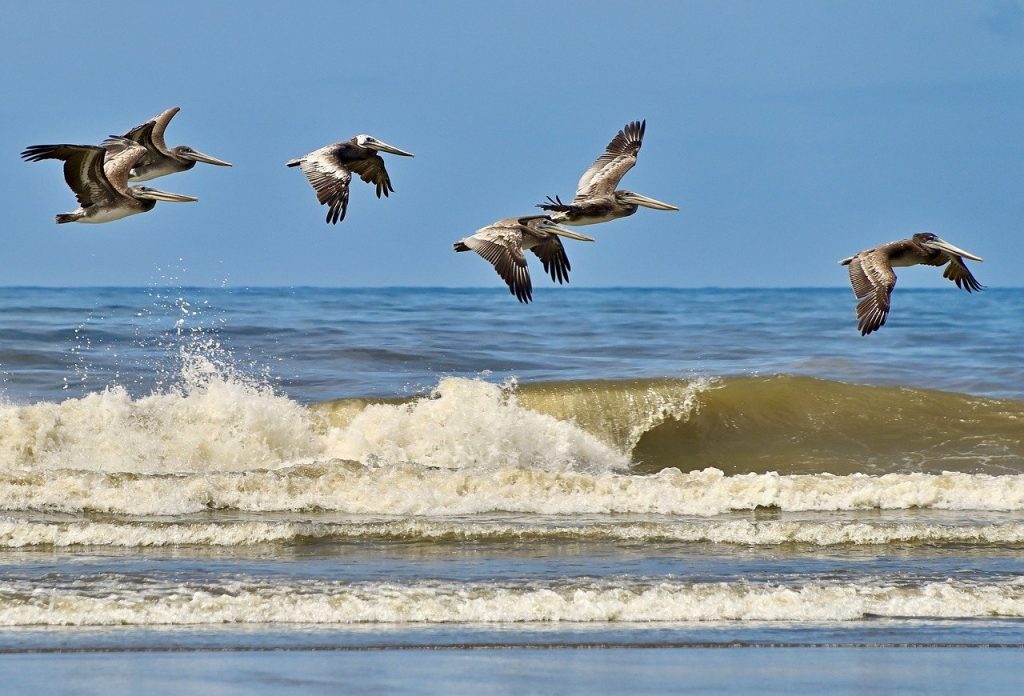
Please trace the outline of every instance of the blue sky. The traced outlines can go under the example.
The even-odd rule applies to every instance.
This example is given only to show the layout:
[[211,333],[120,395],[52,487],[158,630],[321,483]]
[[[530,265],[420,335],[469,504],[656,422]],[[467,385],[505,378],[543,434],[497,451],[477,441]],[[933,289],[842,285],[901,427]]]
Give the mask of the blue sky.
[[[869,246],[927,229],[987,259],[975,273],[988,286],[1021,286],[1024,251],[1024,4],[1020,0],[936,1],[720,1],[710,2],[577,2],[7,3],[0,38],[3,59],[0,175],[4,213],[0,285],[142,285],[501,286],[486,261],[450,250],[452,242],[501,217],[532,213],[545,195],[571,196],[580,174],[626,121],[647,119],[646,144],[621,186],[681,206],[678,214],[642,209],[631,218],[581,230],[598,238],[597,244],[567,243],[574,286],[841,286],[848,278],[836,260]],[[55,225],[53,215],[77,207],[57,162],[23,163],[17,155],[26,145],[52,142],[93,143],[125,131],[174,104],[183,108],[166,132],[169,145],[186,144],[235,163],[232,169],[204,166],[150,183],[201,198],[197,204],[158,204],[154,211],[105,225]],[[330,227],[303,176],[284,161],[364,131],[417,155],[414,159],[385,156],[396,192],[379,201],[370,186],[354,180],[347,220]],[[947,286],[934,268],[901,271],[900,286]]]

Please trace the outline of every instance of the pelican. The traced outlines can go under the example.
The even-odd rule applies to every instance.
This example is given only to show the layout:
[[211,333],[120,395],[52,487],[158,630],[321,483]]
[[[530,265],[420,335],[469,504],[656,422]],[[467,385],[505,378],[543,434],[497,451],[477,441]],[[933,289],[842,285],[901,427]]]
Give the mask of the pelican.
[[635,165],[645,131],[645,121],[635,121],[626,125],[609,143],[605,150],[583,174],[578,183],[574,199],[568,204],[563,203],[559,197],[548,197],[548,202],[537,205],[542,209],[554,213],[551,217],[557,223],[579,226],[599,223],[633,215],[642,206],[655,209],[677,211],[678,207],[626,190],[614,190],[624,175]]
[[359,134],[347,141],[330,144],[286,163],[288,167],[299,166],[316,192],[319,203],[329,205],[326,221],[332,225],[345,218],[349,197],[349,188],[352,172],[357,173],[364,182],[376,184],[376,197],[386,196],[394,190],[382,159],[377,152],[385,152],[401,156],[414,157],[412,153],[394,147],[366,134]]
[[582,241],[594,241],[594,239],[559,226],[547,215],[535,215],[503,219],[478,230],[472,235],[453,244],[455,252],[474,250],[493,265],[501,278],[506,282],[511,293],[523,304],[532,300],[532,285],[524,252],[531,249],[542,262],[545,272],[560,284],[568,282],[569,263],[559,236]]
[[198,151],[186,145],[181,145],[168,149],[164,139],[164,132],[171,119],[180,111],[180,107],[171,107],[143,124],[137,126],[120,137],[113,136],[101,143],[110,154],[117,154],[125,147],[124,140],[132,141],[145,147],[147,153],[133,168],[129,176],[130,181],[144,181],[193,168],[198,161],[218,166],[232,166],[230,163]]
[[874,248],[867,249],[840,261],[840,265],[848,265],[851,284],[855,294],[860,301],[857,306],[858,326],[862,335],[866,335],[884,326],[890,307],[890,298],[897,279],[892,268],[922,264],[937,266],[947,265],[942,275],[967,292],[980,290],[984,287],[976,280],[964,263],[964,258],[982,262],[981,258],[957,247],[931,233],[915,233],[910,239],[893,241]]
[[131,187],[127,185],[130,170],[146,153],[146,148],[131,141],[124,141],[117,154],[109,155],[105,147],[97,146],[61,144],[30,146],[20,154],[27,161],[33,162],[48,159],[63,160],[65,180],[77,197],[80,207],[73,212],[56,215],[56,222],[60,224],[72,222],[91,223],[105,223],[153,209],[157,201],[184,202],[196,202],[195,197],[161,191],[144,186]]

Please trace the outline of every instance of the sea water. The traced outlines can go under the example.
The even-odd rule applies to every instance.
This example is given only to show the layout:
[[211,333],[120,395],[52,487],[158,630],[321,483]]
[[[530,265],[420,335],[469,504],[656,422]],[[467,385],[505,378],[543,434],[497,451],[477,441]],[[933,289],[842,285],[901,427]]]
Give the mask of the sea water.
[[366,290],[153,288],[7,289],[0,297],[0,650],[205,648],[216,649],[483,646],[1024,645],[1024,290],[897,289],[888,325],[874,335],[859,336],[849,290],[538,289],[533,305],[521,305],[499,290],[392,289]]

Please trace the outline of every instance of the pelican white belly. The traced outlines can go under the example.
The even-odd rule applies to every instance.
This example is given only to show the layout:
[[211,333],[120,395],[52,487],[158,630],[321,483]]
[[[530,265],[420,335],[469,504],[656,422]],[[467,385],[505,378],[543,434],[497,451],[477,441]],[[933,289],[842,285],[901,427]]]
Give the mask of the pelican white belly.
[[75,220],[75,222],[82,223],[92,223],[97,224],[109,222],[121,219],[128,216],[145,212],[141,209],[136,208],[122,207],[104,207],[93,213],[86,211],[86,216]]

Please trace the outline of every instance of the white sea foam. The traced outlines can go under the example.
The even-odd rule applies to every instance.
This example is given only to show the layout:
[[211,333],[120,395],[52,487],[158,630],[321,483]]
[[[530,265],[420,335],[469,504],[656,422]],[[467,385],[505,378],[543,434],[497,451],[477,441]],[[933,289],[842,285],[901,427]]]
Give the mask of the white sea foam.
[[512,389],[477,380],[443,379],[433,394],[406,404],[369,404],[345,425],[333,426],[311,411],[265,387],[201,370],[188,373],[182,389],[135,399],[119,387],[77,399],[26,406],[0,405],[0,466],[8,470],[74,470],[84,472],[163,473],[226,472],[283,467],[318,460],[345,459],[371,464],[414,464],[418,466],[451,468],[519,466],[546,469],[571,468],[602,471],[627,467],[628,459],[571,423],[521,407]]
[[314,624],[407,623],[635,622],[776,621],[792,622],[851,621],[871,616],[935,618],[1024,617],[1024,580],[1014,579],[983,584],[949,580],[920,582],[873,580],[843,583],[813,581],[798,585],[740,582],[688,583],[669,581],[568,581],[511,585],[483,583],[347,583],[316,581],[273,583],[232,579],[221,582],[172,584],[106,575],[48,588],[26,581],[0,584],[0,626],[261,624],[304,623]]
[[430,469],[412,464],[373,466],[336,460],[293,467],[236,472],[148,475],[69,470],[0,471],[0,510],[35,510],[61,512],[93,511],[139,515],[175,515],[214,508],[259,512],[286,511],[331,511],[362,515],[403,515],[452,516],[502,511],[556,515],[620,513],[709,516],[731,511],[770,507],[788,511],[812,511],[925,508],[929,509],[1014,511],[1024,509],[1024,475],[945,474],[811,475],[748,474],[729,477],[715,469],[684,473],[672,468],[653,475],[635,475],[612,472],[597,473],[529,467]]
[[708,543],[750,545],[808,544],[818,546],[859,545],[882,545],[899,543],[958,544],[1024,544],[1024,522],[953,524],[922,522],[786,521],[708,520],[703,521],[560,524],[552,521],[528,522],[484,521],[408,518],[371,522],[261,521],[122,521],[112,522],[72,521],[68,522],[0,520],[0,548],[95,546],[128,547],[198,546],[235,547],[313,539],[342,540],[457,541],[537,541],[569,539],[576,541]]
[[424,466],[453,469],[480,468],[495,470],[514,467],[603,471],[627,468],[628,459],[574,424],[520,406],[513,389],[477,380],[448,378],[442,380],[432,396],[400,405],[380,404],[367,406],[343,427],[330,428],[326,434],[326,451],[333,457],[366,463],[396,465],[412,463]]
[[85,472],[160,472],[213,470],[228,471],[270,466],[320,455],[322,448],[313,436],[309,411],[287,398],[274,394],[270,388],[219,375],[213,364],[206,369],[195,365],[186,372],[183,388],[135,399],[120,387],[57,403],[40,403],[26,406],[0,405],[0,461],[5,469],[73,469]]

